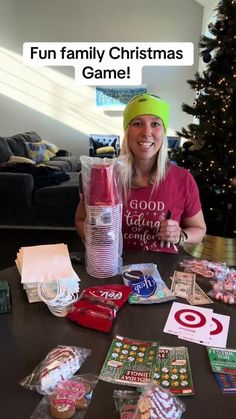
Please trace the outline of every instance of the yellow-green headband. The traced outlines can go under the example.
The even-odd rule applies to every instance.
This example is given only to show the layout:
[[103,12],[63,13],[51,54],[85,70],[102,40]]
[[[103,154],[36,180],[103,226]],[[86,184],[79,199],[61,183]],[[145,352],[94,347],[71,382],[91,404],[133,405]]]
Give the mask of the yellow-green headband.
[[169,104],[165,101],[157,97],[150,94],[144,94],[135,97],[129,101],[123,113],[124,121],[123,120],[124,130],[125,130],[133,119],[141,115],[153,115],[160,118],[163,123],[165,131],[167,130],[169,118]]

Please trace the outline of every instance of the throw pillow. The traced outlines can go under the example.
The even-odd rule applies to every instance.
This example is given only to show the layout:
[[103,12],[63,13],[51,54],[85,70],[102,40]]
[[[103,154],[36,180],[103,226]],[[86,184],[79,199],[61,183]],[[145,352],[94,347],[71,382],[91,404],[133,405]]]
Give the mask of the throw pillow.
[[15,156],[11,156],[8,161],[8,163],[24,163],[35,164],[35,161],[34,161],[30,159],[25,157]]
[[49,142],[45,140],[43,140],[42,143],[46,145],[47,149],[52,153],[54,154],[54,157],[59,150],[59,148],[55,145],[54,144]]
[[46,144],[41,141],[40,142],[30,143],[31,142],[26,142],[26,147],[28,155],[29,158],[33,160],[36,164],[49,161],[50,159],[50,153],[51,153],[47,148]]
[[101,147],[96,150],[96,154],[111,154],[115,153],[115,148],[111,146],[107,146],[105,147]]

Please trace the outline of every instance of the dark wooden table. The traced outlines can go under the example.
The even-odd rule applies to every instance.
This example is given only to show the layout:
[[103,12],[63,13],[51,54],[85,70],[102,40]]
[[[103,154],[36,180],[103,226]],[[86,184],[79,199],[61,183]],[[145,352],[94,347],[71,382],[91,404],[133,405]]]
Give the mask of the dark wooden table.
[[[236,401],[236,394],[223,395],[220,390],[211,371],[206,348],[200,345],[181,340],[177,336],[162,333],[172,302],[153,305],[132,305],[126,304],[119,312],[114,322],[112,332],[108,334],[83,328],[73,323],[66,318],[59,318],[52,315],[43,303],[37,303],[29,304],[25,293],[20,283],[20,277],[16,268],[13,267],[0,272],[0,280],[6,280],[11,284],[12,298],[12,313],[0,315],[0,380],[1,408],[0,415],[1,419],[28,419],[42,397],[38,393],[24,389],[19,385],[19,381],[31,372],[50,350],[59,344],[70,345],[76,345],[91,349],[92,353],[80,369],[81,373],[91,372],[99,374],[113,337],[117,334],[136,339],[161,341],[162,345],[177,346],[187,346],[189,353],[195,391],[195,395],[182,398],[186,406],[186,411],[182,418],[197,419],[202,418],[227,419],[235,417]],[[92,401],[86,414],[86,419],[113,419],[117,418],[113,397],[113,389],[118,388],[127,388],[99,381],[94,392]],[[170,277],[178,265],[178,256],[165,254],[131,251],[124,256],[124,263],[140,263],[149,262],[156,263],[164,281],[170,287]],[[215,312],[231,316],[227,347],[236,348],[236,306],[231,306],[216,302],[211,307]],[[74,267],[81,279],[81,288],[106,283],[122,283],[121,276],[103,280],[94,279],[88,276],[83,266],[75,265]],[[208,281],[202,278],[198,284],[206,291]]]

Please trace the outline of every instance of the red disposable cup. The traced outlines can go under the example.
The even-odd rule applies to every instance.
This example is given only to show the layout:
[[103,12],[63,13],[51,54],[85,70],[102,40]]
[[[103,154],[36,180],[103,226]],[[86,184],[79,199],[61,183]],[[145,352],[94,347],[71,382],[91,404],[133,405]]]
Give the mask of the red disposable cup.
[[90,185],[89,195],[88,200],[88,205],[101,206],[113,206],[118,204],[119,202],[118,198],[118,194],[116,182],[113,172],[113,166],[104,164],[93,165],[91,170]]

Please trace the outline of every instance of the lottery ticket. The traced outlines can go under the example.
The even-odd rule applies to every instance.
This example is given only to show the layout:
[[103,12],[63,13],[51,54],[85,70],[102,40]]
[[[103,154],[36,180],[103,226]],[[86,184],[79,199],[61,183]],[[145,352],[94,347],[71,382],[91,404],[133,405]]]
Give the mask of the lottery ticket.
[[158,350],[157,358],[154,370],[153,382],[167,389],[172,393],[179,396],[191,395],[194,394],[192,378],[188,352],[187,348],[183,346],[179,347],[160,346]]
[[216,380],[220,388],[223,393],[236,393],[236,375],[232,374],[214,373]]
[[141,387],[149,383],[151,383],[154,365],[157,357],[158,346],[157,342],[135,340],[117,335],[113,340],[109,350],[100,374],[99,379],[110,382],[133,386],[136,387]]
[[236,374],[236,349],[231,349],[225,348],[225,349],[210,347],[207,348],[207,349],[210,362],[211,366],[213,372],[228,374]]

